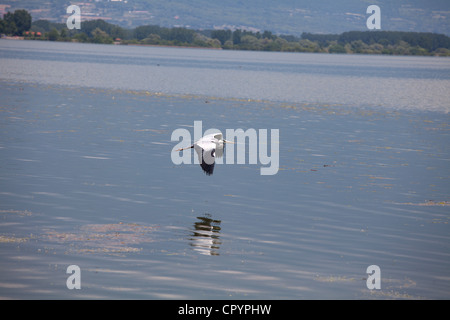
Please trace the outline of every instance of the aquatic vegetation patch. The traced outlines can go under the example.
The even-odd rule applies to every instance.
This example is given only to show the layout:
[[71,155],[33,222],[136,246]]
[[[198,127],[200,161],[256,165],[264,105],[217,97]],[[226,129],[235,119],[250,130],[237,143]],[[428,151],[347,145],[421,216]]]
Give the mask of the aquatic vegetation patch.
[[139,252],[143,249],[135,246],[154,241],[150,234],[158,227],[148,226],[132,223],[123,223],[121,222],[112,224],[90,224],[82,226],[77,232],[66,232],[48,231],[45,235],[46,240],[63,244],[69,245],[69,251],[74,251],[80,253],[135,253]]

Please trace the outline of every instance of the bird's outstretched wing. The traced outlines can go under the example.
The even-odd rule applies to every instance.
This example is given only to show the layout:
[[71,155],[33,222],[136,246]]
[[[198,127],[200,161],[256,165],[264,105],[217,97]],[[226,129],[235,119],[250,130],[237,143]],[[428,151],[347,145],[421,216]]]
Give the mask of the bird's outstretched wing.
[[203,171],[208,175],[212,175],[214,170],[215,162],[215,151],[216,151],[214,143],[204,143],[200,145],[196,144],[193,146],[197,153],[200,165]]
[[[212,162],[212,164],[208,164],[206,161],[202,161],[200,164],[200,165],[204,172],[208,175],[212,175],[214,170],[215,162]],[[211,151],[214,152],[214,150]]]

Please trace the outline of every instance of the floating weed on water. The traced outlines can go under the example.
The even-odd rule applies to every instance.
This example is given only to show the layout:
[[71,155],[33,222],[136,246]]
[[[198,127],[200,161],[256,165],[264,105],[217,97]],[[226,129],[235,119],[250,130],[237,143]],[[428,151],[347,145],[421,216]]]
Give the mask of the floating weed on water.
[[376,298],[396,299],[419,300],[424,299],[424,297],[414,295],[403,291],[404,290],[414,289],[417,285],[415,281],[411,279],[407,278],[403,279],[392,279],[388,278],[382,280],[382,290],[370,290],[370,295]]
[[353,282],[358,280],[357,278],[351,277],[350,278],[345,276],[320,276],[318,275],[314,277],[314,280],[321,282],[334,282],[332,283],[339,282],[337,283],[346,282]]
[[21,243],[25,242],[29,240],[29,238],[19,237],[11,237],[0,235],[0,243]]
[[431,223],[436,224],[448,224],[448,221],[444,221],[443,219],[435,218],[436,219],[432,219]]
[[168,130],[152,129],[135,129],[132,131],[139,132],[153,132],[161,134],[167,134]]
[[[12,217],[20,217],[20,219],[23,217],[32,215],[32,212],[27,210],[18,210],[8,209],[6,210],[0,210],[0,216],[4,219],[8,219]],[[26,242],[31,239],[35,237],[31,234],[27,237],[18,237],[14,235],[0,235],[0,244],[5,243],[22,243]]]
[[293,110],[299,109],[295,106],[291,105],[282,105],[279,107],[287,109],[295,109]]
[[[394,178],[386,177],[379,176],[367,175],[369,178],[370,179],[388,180],[394,180]],[[363,174],[362,176],[364,176]]]
[[375,297],[378,298],[383,297],[389,299],[395,299],[416,300],[421,300],[425,298],[423,298],[418,296],[414,296],[409,294],[400,292],[393,290],[386,291],[382,290],[370,290],[370,295]]
[[46,240],[70,246],[74,246],[78,247],[75,251],[79,253],[104,253],[108,254],[125,253],[135,253],[139,252],[143,249],[135,247],[137,245],[154,241],[150,234],[158,227],[152,226],[148,226],[132,223],[124,223],[121,222],[113,224],[90,224],[82,226],[78,232],[64,232],[48,231],[45,235]]
[[20,216],[31,216],[32,214],[32,212],[31,211],[23,210],[14,210],[11,209],[7,210],[0,210],[0,213],[8,214],[12,214]]
[[425,206],[450,206],[450,201],[442,201],[426,200],[425,202],[417,203],[408,202],[404,203],[394,203],[397,204],[406,205]]

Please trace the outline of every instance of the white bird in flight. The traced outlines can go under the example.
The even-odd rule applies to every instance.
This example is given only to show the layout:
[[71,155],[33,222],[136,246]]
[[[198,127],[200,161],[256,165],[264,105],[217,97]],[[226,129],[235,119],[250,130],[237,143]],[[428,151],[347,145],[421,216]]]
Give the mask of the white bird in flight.
[[192,145],[188,147],[175,150],[176,151],[182,151],[187,149],[194,148],[197,153],[199,160],[200,165],[204,172],[208,175],[212,175],[213,173],[215,162],[215,157],[220,157],[223,155],[224,143],[235,143],[224,139],[222,133],[218,132],[218,133],[209,134],[204,136]]

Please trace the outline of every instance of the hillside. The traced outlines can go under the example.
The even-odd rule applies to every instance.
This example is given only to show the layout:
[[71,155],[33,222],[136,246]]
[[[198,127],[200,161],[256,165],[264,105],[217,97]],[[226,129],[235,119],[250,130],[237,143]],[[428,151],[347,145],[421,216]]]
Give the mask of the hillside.
[[69,3],[80,5],[83,20],[101,19],[128,28],[149,24],[167,27],[184,27],[194,29],[239,29],[253,31],[270,30],[277,34],[287,34],[300,36],[303,32],[335,34],[351,30],[366,31],[367,10],[368,5],[375,4],[381,7],[381,29],[385,31],[406,31],[439,33],[450,35],[450,0],[379,0],[375,1],[357,0],[318,0],[314,1],[306,0],[192,0],[188,1],[182,0],[86,0],[82,2],[59,0],[0,0],[0,13],[20,9],[27,9],[31,14],[34,21],[41,19],[57,22],[65,22],[68,16],[65,11]]

